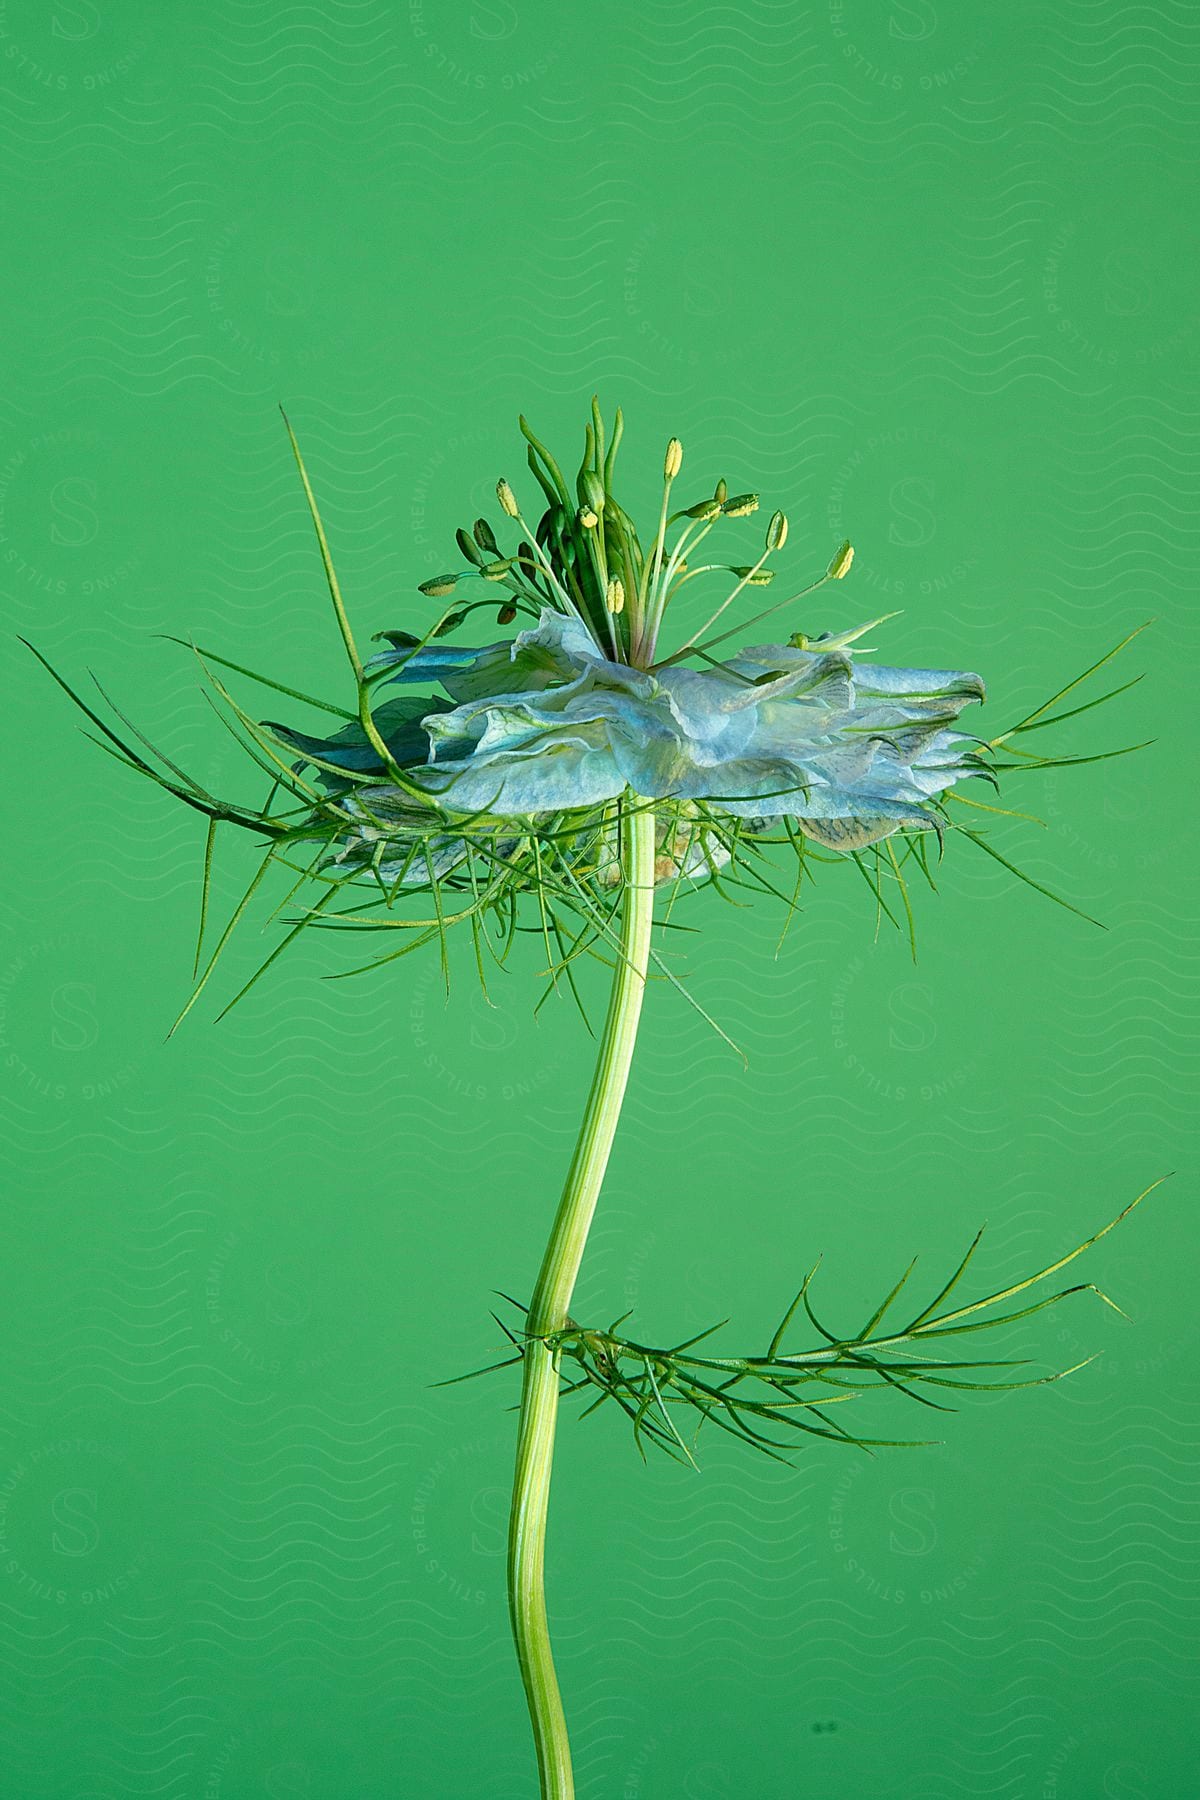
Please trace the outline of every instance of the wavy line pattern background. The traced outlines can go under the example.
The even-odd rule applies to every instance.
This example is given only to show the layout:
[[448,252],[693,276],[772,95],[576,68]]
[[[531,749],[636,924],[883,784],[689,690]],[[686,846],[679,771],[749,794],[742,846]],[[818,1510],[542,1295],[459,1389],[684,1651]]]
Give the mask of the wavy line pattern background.
[[[698,479],[753,484],[789,510],[798,577],[851,535],[855,576],[806,628],[902,608],[880,641],[896,660],[979,667],[1002,726],[1147,618],[1156,623],[1122,659],[1144,682],[1064,735],[1078,753],[1153,738],[1137,756],[1011,784],[1003,851],[1104,925],[1086,925],[957,842],[920,910],[917,965],[852,876],[821,879],[780,948],[778,914],[693,901],[692,989],[748,1054],[748,1073],[676,997],[657,993],[577,1310],[675,1336],[729,1313],[748,1340],[765,1332],[818,1252],[829,1313],[852,1320],[917,1250],[931,1275],[988,1219],[987,1273],[1002,1281],[1079,1238],[1165,1169],[1182,1171],[1092,1262],[1133,1323],[1080,1301],[1013,1344],[1060,1366],[1105,1353],[1063,1386],[966,1405],[937,1450],[805,1455],[791,1471],[709,1447],[702,1476],[640,1464],[610,1420],[566,1424],[556,1485],[552,1601],[588,1800],[748,1800],[783,1795],[1166,1800],[1191,1780],[1197,1688],[1197,1429],[1191,1284],[1198,957],[1189,818],[1197,535],[1197,142],[1200,21],[1186,0],[951,6],[944,0],[649,0],[581,10],[527,0],[230,0],[176,13],[141,0],[0,3],[0,130],[11,219],[0,408],[0,584],[9,640],[10,877],[0,892],[0,1136],[9,1170],[0,1431],[0,1664],[10,1696],[1,1786],[17,1800],[529,1794],[525,1726],[506,1639],[502,1548],[512,1385],[429,1386],[489,1355],[491,1290],[526,1291],[586,1081],[588,1041],[564,1005],[531,1017],[533,950],[484,1006],[462,961],[448,1006],[432,963],[340,984],[341,944],[307,945],[217,1028],[212,1004],[162,1042],[185,991],[202,847],[195,824],[99,756],[12,641],[20,631],[76,676],[89,668],[157,743],[215,786],[241,779],[174,634],[326,690],[337,650],[275,403],[300,427],[355,617],[365,632],[421,618],[415,583],[444,566],[453,531],[519,466],[516,413],[571,443],[590,392],[626,407],[631,490],[646,505],[663,440],[677,431]],[[222,999],[272,942],[251,930],[232,951]],[[233,845],[218,867],[216,900],[231,907],[250,865]]]

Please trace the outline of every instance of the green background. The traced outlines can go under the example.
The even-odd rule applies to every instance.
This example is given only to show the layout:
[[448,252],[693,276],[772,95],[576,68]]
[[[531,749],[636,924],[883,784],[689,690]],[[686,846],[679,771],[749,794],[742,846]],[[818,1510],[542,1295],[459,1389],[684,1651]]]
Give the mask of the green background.
[[[181,1034],[163,1041],[189,984],[203,826],[85,742],[68,705],[14,642],[21,631],[75,678],[90,669],[147,733],[209,784],[255,793],[171,632],[331,692],[344,672],[276,402],[301,433],[359,632],[425,622],[415,584],[452,562],[452,532],[523,471],[516,413],[571,450],[592,390],[627,412],[626,504],[650,509],[664,440],[678,432],[699,493],[719,474],[789,511],[788,575],[804,580],[850,535],[854,574],[795,625],[817,631],[903,608],[875,638],[888,660],[980,669],[995,731],[1152,617],[1116,668],[1142,684],[1060,736],[1077,753],[1153,738],[1136,757],[1009,782],[1004,801],[1047,822],[996,821],[995,844],[1106,927],[1053,906],[960,840],[920,904],[917,966],[850,868],[825,871],[777,955],[778,909],[689,902],[691,989],[747,1052],[748,1071],[674,994],[656,990],[576,1312],[597,1321],[625,1310],[662,1342],[730,1313],[742,1348],[759,1342],[818,1252],[828,1312],[849,1326],[918,1250],[931,1277],[989,1220],[981,1279],[1014,1277],[1089,1233],[1162,1172],[1182,1171],[1089,1259],[1133,1323],[1082,1297],[1013,1341],[1053,1365],[1104,1355],[1064,1385],[970,1402],[953,1419],[881,1409],[873,1423],[947,1442],[870,1459],[820,1446],[790,1471],[711,1442],[700,1474],[641,1463],[614,1420],[564,1421],[552,1514],[551,1600],[581,1779],[588,1800],[857,1800],[863,1795],[1149,1800],[1193,1790],[1198,1586],[1192,1139],[1196,954],[1189,875],[1197,468],[1197,16],[1185,0],[996,5],[926,0],[550,5],[531,0],[231,0],[181,9],[135,0],[3,0],[0,23],[6,211],[0,478],[8,818],[0,961],[0,1100],[8,1183],[0,1400],[0,1663],[8,1692],[2,1790],[18,1800],[530,1795],[528,1732],[506,1633],[501,1539],[513,1431],[511,1378],[432,1389],[492,1352],[491,1289],[527,1293],[587,1082],[589,1042],[566,1005],[533,1017],[534,950],[483,1006],[464,970],[447,1007],[433,959],[339,984],[348,945],[313,937],[219,1027],[213,1015],[276,937],[252,925]],[[221,858],[215,898],[228,908],[252,866],[242,840]]]

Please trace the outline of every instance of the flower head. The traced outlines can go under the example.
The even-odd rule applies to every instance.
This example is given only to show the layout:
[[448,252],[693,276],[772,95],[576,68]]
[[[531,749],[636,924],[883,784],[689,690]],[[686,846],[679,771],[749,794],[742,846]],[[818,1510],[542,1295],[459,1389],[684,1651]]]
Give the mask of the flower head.
[[[311,699],[339,722],[333,730],[303,729],[295,720],[255,722],[198,654],[232,730],[272,783],[262,805],[220,800],[166,758],[123,738],[56,675],[124,760],[216,823],[231,822],[268,840],[268,855],[318,886],[296,925],[403,932],[399,955],[465,921],[477,940],[490,919],[510,944],[522,900],[529,896],[555,969],[608,940],[625,881],[616,828],[622,811],[647,808],[655,814],[657,881],[675,890],[717,880],[733,865],[741,885],[778,892],[761,868],[769,845],[787,845],[799,858],[798,880],[811,859],[858,860],[888,916],[882,882],[898,882],[910,917],[902,869],[911,857],[928,876],[923,842],[932,829],[941,843],[960,782],[1051,763],[1014,746],[1017,734],[1048,723],[1045,706],[988,743],[955,728],[966,705],[984,700],[983,680],[970,671],[876,664],[861,639],[884,621],[812,635],[796,627],[796,610],[850,571],[854,550],[844,542],[814,580],[734,624],[789,539],[785,514],[773,512],[758,556],[734,545],[722,561],[701,548],[716,530],[745,531],[760,497],[718,480],[710,493],[670,508],[685,461],[679,439],[669,440],[656,528],[643,537],[614,492],[613,469],[624,426],[618,410],[610,438],[594,401],[581,465],[570,487],[556,459],[520,420],[544,503],[531,523],[510,483],[496,485],[505,546],[485,518],[455,533],[464,565],[419,583],[426,601],[448,602],[420,635],[400,628],[378,634],[386,646],[365,661],[359,656],[304,462],[291,437],[354,682],[354,708]],[[451,640],[482,608],[508,630],[499,640],[471,648]],[[692,594],[723,580],[728,590],[716,604],[686,609]],[[396,914],[399,901],[426,895],[426,915]],[[265,674],[253,678],[296,702],[306,698]],[[997,857],[981,831],[959,823],[959,833]],[[682,612],[688,618],[668,651],[664,630]]]
[[[985,773],[977,740],[950,728],[964,706],[984,697],[981,678],[969,672],[891,668],[853,660],[852,633],[815,639],[806,650],[776,643],[748,647],[732,659],[703,668],[635,668],[606,654],[581,619],[543,608],[536,626],[477,650],[437,645],[391,648],[370,659],[368,673],[385,672],[385,684],[439,684],[455,703],[411,698],[385,716],[392,749],[415,788],[450,813],[509,820],[602,807],[626,793],[662,803],[706,801],[713,817],[727,821],[796,819],[805,835],[838,851],[860,848],[904,828],[924,831],[940,824],[927,802],[964,777]],[[362,749],[343,750],[344,732],[316,741],[277,724],[273,729],[317,762],[371,767]],[[382,781],[351,796],[351,810],[400,808],[397,842],[411,805],[403,791]]]

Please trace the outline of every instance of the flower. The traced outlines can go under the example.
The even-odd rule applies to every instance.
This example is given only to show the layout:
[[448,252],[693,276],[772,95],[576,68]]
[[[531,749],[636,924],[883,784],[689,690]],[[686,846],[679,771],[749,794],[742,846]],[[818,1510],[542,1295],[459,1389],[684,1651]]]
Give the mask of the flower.
[[[417,584],[426,601],[448,602],[422,633],[381,631],[388,647],[364,661],[359,652],[309,477],[291,426],[287,426],[353,686],[353,704],[309,694],[211,651],[195,649],[219,714],[269,789],[256,799],[219,796],[158,750],[126,719],[124,737],[35,649],[34,653],[122,762],[207,818],[202,937],[216,829],[234,824],[267,849],[184,1010],[193,1005],[267,870],[284,868],[300,906],[284,943],[309,928],[385,933],[384,964],[436,940],[460,924],[471,932],[481,982],[487,953],[503,964],[523,930],[540,935],[554,982],[586,954],[609,961],[627,909],[649,885],[698,886],[728,871],[730,887],[779,897],[793,910],[815,845],[860,865],[880,914],[901,925],[884,896],[894,882],[913,939],[904,867],[911,861],[929,878],[923,835],[948,827],[1024,881],[1030,880],[948,801],[979,804],[949,791],[964,780],[1094,759],[1038,756],[1017,739],[1087,708],[1054,706],[1108,662],[1136,631],[1021,720],[985,741],[955,729],[964,707],[985,697],[981,677],[969,671],[875,665],[861,640],[884,620],[814,637],[796,628],[796,607],[852,570],[853,546],[845,541],[816,577],[731,626],[746,589],[777,591],[768,561],[786,547],[786,514],[773,512],[759,554],[740,537],[760,503],[757,491],[730,493],[727,479],[671,502],[685,460],[678,438],[667,442],[657,523],[641,534],[613,490],[614,461],[625,428],[618,408],[609,432],[594,399],[574,483],[521,418],[530,469],[545,501],[529,519],[507,480],[496,486],[505,545],[484,517],[454,532],[462,566]],[[211,663],[340,720],[325,736],[254,718],[224,685]],[[476,648],[449,641],[482,608],[520,631]],[[775,883],[771,850],[790,849],[798,865],[791,897]],[[732,525],[736,540],[719,552],[700,547]],[[711,653],[736,635],[747,647],[721,661]],[[632,873],[627,846],[637,838],[639,874]],[[658,647],[679,620],[674,648]],[[729,590],[713,605],[713,579]]]
[[[657,802],[706,803],[703,812],[760,827],[790,816],[808,837],[835,850],[852,851],[904,829],[928,830],[940,824],[928,802],[965,777],[987,773],[976,757],[978,740],[951,728],[964,706],[985,697],[980,676],[962,671],[893,668],[855,661],[850,644],[870,628],[817,638],[804,649],[776,643],[747,647],[729,661],[698,670],[676,666],[640,668],[610,660],[582,621],[545,607],[535,627],[481,648],[403,644],[372,657],[367,673],[395,669],[385,684],[440,683],[452,701],[413,696],[387,702],[375,715],[381,735],[415,787],[446,813],[513,821],[601,807],[627,792]],[[390,835],[393,866],[413,821],[414,797],[383,779],[346,795],[343,803],[357,821],[341,849]],[[272,729],[317,762],[384,774],[383,766],[356,726],[320,741],[275,725]],[[452,855],[453,831],[437,843],[439,858]],[[693,856],[691,874],[707,872]]]

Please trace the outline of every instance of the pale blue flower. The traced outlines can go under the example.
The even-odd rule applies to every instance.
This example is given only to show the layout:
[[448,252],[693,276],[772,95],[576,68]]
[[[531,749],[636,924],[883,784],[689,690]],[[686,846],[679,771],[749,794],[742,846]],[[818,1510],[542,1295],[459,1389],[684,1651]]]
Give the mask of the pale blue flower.
[[[827,634],[803,648],[777,644],[751,646],[727,662],[700,671],[677,666],[641,669],[608,659],[581,620],[545,608],[536,627],[474,651],[439,644],[387,651],[372,659],[371,670],[396,665],[393,681],[406,684],[438,680],[456,705],[434,700],[419,722],[430,746],[423,763],[408,770],[414,782],[449,811],[509,818],[596,807],[630,790],[649,800],[705,801],[717,812],[759,822],[789,815],[819,843],[849,851],[901,829],[931,829],[939,822],[927,803],[961,779],[984,772],[975,754],[980,741],[951,728],[965,704],[985,698],[982,679],[971,672],[886,667],[855,660],[849,643],[862,633]],[[414,709],[406,708],[406,730],[417,720]]]

